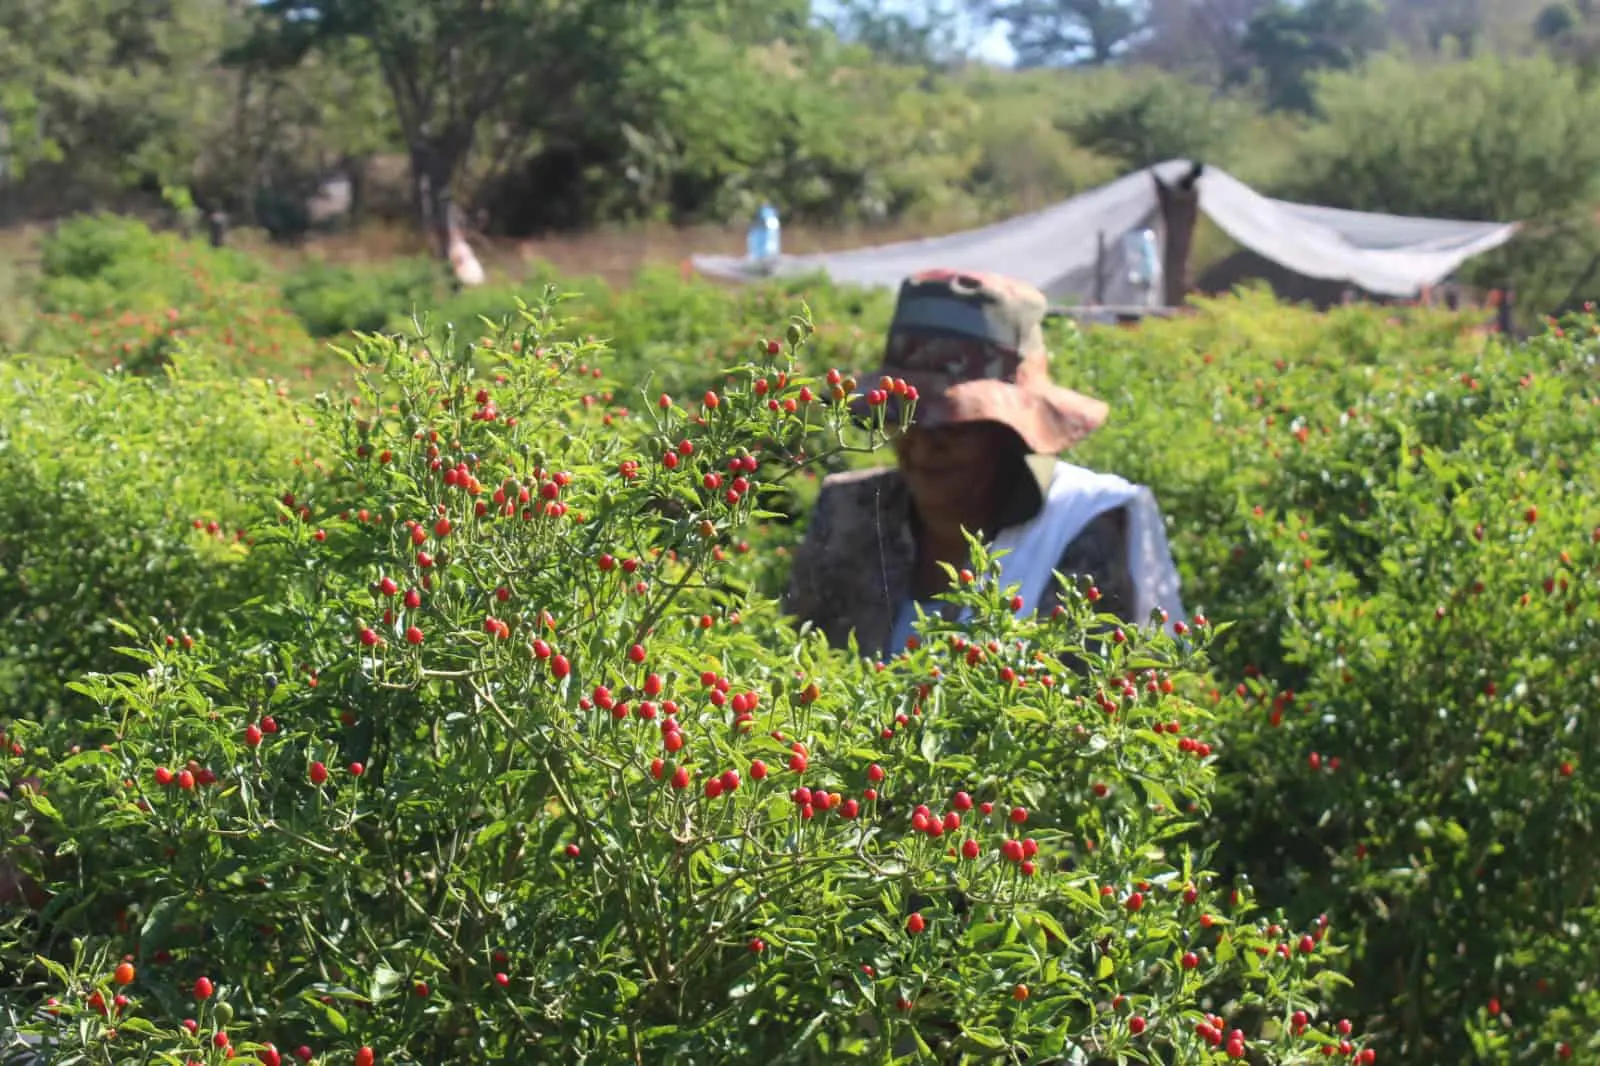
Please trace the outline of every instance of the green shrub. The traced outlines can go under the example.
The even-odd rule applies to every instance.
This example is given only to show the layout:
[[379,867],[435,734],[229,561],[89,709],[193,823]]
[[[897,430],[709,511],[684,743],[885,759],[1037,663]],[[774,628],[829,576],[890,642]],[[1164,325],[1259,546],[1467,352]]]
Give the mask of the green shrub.
[[1317,83],[1317,101],[1327,118],[1303,137],[1296,169],[1285,174],[1287,195],[1332,206],[1436,217],[1523,222],[1526,230],[1511,244],[1465,266],[1465,276],[1489,289],[1515,281],[1521,302],[1533,313],[1555,311],[1584,277],[1600,249],[1592,205],[1600,186],[1600,143],[1589,133],[1600,121],[1600,88],[1586,83],[1581,73],[1546,56],[1508,58],[1487,54],[1464,61],[1419,63],[1393,56],[1377,62],[1361,73],[1330,74]]
[[1119,71],[1097,72],[1100,92],[1090,91],[1072,100],[1056,121],[1078,145],[1115,163],[1117,176],[1174,159],[1194,159],[1227,167],[1244,133],[1251,132],[1256,112],[1251,103],[1212,93],[1179,76],[1158,73],[1129,78]]
[[[645,1061],[1126,1060],[1316,1062],[1342,1039],[1329,1020],[1299,1019],[1337,979],[1320,923],[1294,929],[1206,871],[1205,857],[1175,839],[1208,809],[1210,719],[1180,694],[1202,662],[1210,631],[1137,632],[1104,648],[1084,646],[1092,609],[1075,589],[1059,617],[1019,624],[999,590],[981,583],[952,595],[976,611],[971,629],[931,629],[916,654],[878,667],[795,635],[768,599],[730,594],[720,575],[740,566],[728,547],[760,516],[731,474],[770,484],[793,476],[802,442],[838,432],[842,408],[820,405],[781,348],[707,400],[648,405],[629,417],[583,398],[608,385],[577,369],[605,364],[601,348],[563,343],[542,310],[480,351],[363,343],[360,401],[318,403],[319,435],[342,443],[332,479],[305,477],[282,512],[256,525],[253,555],[272,587],[233,611],[227,641],[170,649],[151,631],[123,632],[133,666],[78,685],[102,710],[61,731],[13,724],[9,768],[41,779],[10,812],[13,831],[41,844],[22,861],[53,897],[38,928],[7,926],[0,949],[16,1006],[52,1010],[30,1029],[89,1059],[219,1060],[223,1042],[262,1062],[303,1044],[327,1061]],[[1085,658],[1082,677],[1059,666],[1066,651]]]
[[[802,465],[794,415],[750,403],[750,369],[801,298],[820,322],[763,402],[838,368],[875,368],[889,299],[811,282],[731,290],[662,273],[562,305],[563,323],[535,308],[504,331],[473,319],[514,309],[511,290],[460,294],[421,343],[363,345],[385,363],[358,402],[258,410],[181,359],[179,382],[50,378],[3,390],[14,551],[48,575],[18,617],[7,777],[41,774],[51,806],[0,808],[66,857],[27,866],[59,894],[41,925],[6,924],[3,971],[25,974],[10,1004],[63,993],[23,962],[36,949],[86,979],[135,954],[137,1011],[162,1029],[194,1010],[175,993],[203,970],[227,988],[245,1034],[349,1049],[381,1032],[395,1062],[528,1054],[512,1030],[610,1057],[637,1032],[645,1058],[732,1062],[822,1017],[808,1039],[818,1057],[857,1058],[853,966],[872,965],[876,1006],[914,998],[909,1027],[935,1045],[953,1024],[1029,1044],[1048,985],[966,928],[934,965],[887,925],[913,892],[942,936],[957,937],[936,867],[906,848],[907,809],[962,786],[1002,802],[1023,791],[1044,853],[1073,867],[1033,882],[1027,904],[1068,931],[1059,995],[1078,995],[1105,917],[1065,886],[1146,879],[1127,850],[1168,831],[1160,864],[1191,854],[1274,915],[1225,947],[1199,932],[1203,1000],[1167,1000],[1226,1015],[1271,1060],[1279,1030],[1243,1004],[1289,929],[1321,928],[1354,984],[1267,986],[1275,1014],[1358,1019],[1386,1063],[1583,1061],[1597,1050],[1593,728],[1595,526],[1594,323],[1582,318],[1518,348],[1485,335],[1469,318],[1418,309],[1291,310],[1257,294],[1204,303],[1195,315],[1130,331],[1050,327],[1056,379],[1110,401],[1112,421],[1070,458],[1152,485],[1164,508],[1188,606],[1227,628],[1190,650],[1130,640],[1171,678],[1180,737],[1156,741],[1097,710],[1003,685],[937,638],[909,661],[864,669],[796,637],[772,613],[818,474],[884,458],[841,447],[829,412],[812,406]],[[706,919],[674,888],[643,952],[630,929],[664,877],[658,818],[679,816],[688,891],[745,892],[798,823],[781,800],[751,801],[748,774],[728,812],[745,836],[703,836],[704,800],[636,806],[656,741],[592,715],[595,683],[637,708],[641,669],[661,672],[700,772],[785,756],[771,729],[811,745],[808,773],[861,803],[871,760],[888,769],[873,837],[801,891],[772,889],[757,932],[729,925],[681,979],[671,1020],[644,1010],[661,944],[705,943]],[[569,519],[489,520],[438,481],[464,455],[477,454],[485,511],[507,472],[531,489],[567,469]],[[1155,1015],[1163,975],[1136,986],[1137,952],[1189,914],[1158,891],[1089,1003]],[[369,591],[382,575],[415,578],[409,519],[432,520],[443,503],[454,526],[437,556],[416,650],[402,640],[413,615]],[[88,683],[95,698],[38,727],[75,669],[115,670],[111,636],[77,634],[106,615],[133,622],[160,669]],[[252,525],[257,545],[225,563],[169,550],[153,578],[129,543],[152,543],[210,509],[225,527]],[[755,490],[731,511],[698,489],[689,469],[743,445],[764,455]],[[1118,1059],[1114,1015],[1069,1002],[1056,1009],[1091,1061]],[[574,671],[563,691],[525,657],[546,609]],[[156,764],[176,772],[192,758],[226,783],[188,797],[149,785]],[[1047,650],[1075,648],[1077,614],[1020,634]],[[1146,808],[1155,786],[1197,803],[1187,829]],[[988,993],[1021,979],[1032,993],[1013,1030]],[[1150,1025],[1158,1061],[1201,1061],[1174,1029]],[[835,848],[849,829],[817,811],[796,840]],[[49,515],[34,514],[60,483],[117,486],[102,502],[86,490]],[[103,597],[62,628],[39,608],[72,603],[84,580]],[[367,771],[312,792],[303,779],[312,760]],[[727,724],[733,692],[759,692],[748,737]],[[447,905],[454,955],[421,916],[436,896]],[[906,862],[868,892],[854,861]],[[1212,760],[1164,762],[1180,740],[1211,744]],[[653,626],[644,669],[625,659],[633,631]],[[737,685],[715,703],[695,679],[705,669]],[[60,546],[87,542],[92,564],[53,565]],[[853,942],[830,931],[863,908],[873,913]],[[1124,667],[1093,662],[1091,677],[1116,693]],[[669,473],[660,457],[686,435],[696,450]],[[648,589],[625,596],[620,561],[632,559]],[[266,714],[280,727],[252,751],[247,727]],[[229,463],[187,474],[220,439]],[[262,518],[241,496],[294,500]],[[1079,726],[1101,751],[1084,764],[1072,743]],[[503,415],[474,420],[480,386]],[[164,647],[187,617],[197,644]],[[60,320],[66,343],[99,326]],[[697,511],[709,510],[715,543],[699,540]],[[492,640],[486,615],[511,626],[512,639]],[[292,466],[310,444],[327,468]],[[388,996],[420,978],[429,998]],[[1105,769],[1106,801],[1081,794]],[[616,476],[624,457],[641,463],[637,481]],[[591,1013],[606,985],[609,1028]],[[192,551],[222,551],[191,527]],[[582,799],[544,803],[557,783]],[[360,651],[363,627],[388,643]]]
[[1283,448],[1283,475],[1255,497],[1263,512],[1249,524],[1251,553],[1282,612],[1283,665],[1252,680],[1225,707],[1236,814],[1229,849],[1265,896],[1337,912],[1349,922],[1356,962],[1347,1009],[1376,1016],[1412,1061],[1540,1061],[1600,1050],[1596,885],[1600,856],[1594,845],[1600,739],[1594,717],[1600,512],[1591,491],[1596,475],[1594,344],[1549,338],[1517,351],[1496,350],[1471,370],[1416,374],[1359,404],[1356,416],[1320,432],[1300,449]]
[[375,332],[385,328],[397,314],[408,316],[433,304],[444,286],[445,274],[437,259],[417,257],[378,267],[368,267],[358,270],[314,260],[296,269],[282,281],[284,304],[298,316],[309,333],[316,337],[329,337],[354,331]]
[[250,284],[261,281],[265,271],[256,260],[234,250],[205,248],[170,233],[157,233],[138,220],[110,215],[83,215],[64,221],[42,244],[39,282],[34,297],[39,309],[51,314],[91,315],[130,311],[147,311],[191,303],[203,296],[209,284],[219,281]]
[[184,347],[247,373],[266,373],[280,380],[312,375],[322,362],[312,341],[291,313],[281,307],[281,294],[261,265],[241,253],[211,248],[170,233],[156,233],[140,222],[108,216],[85,216],[65,222],[42,244],[42,270],[33,287],[37,312],[21,332],[18,349],[31,355],[85,359],[97,365],[113,364],[137,373],[157,373]]
[[[60,279],[95,280],[120,264],[144,258],[153,258],[158,251],[161,240],[140,221],[111,215],[81,216],[64,222],[42,246],[40,271],[43,278],[53,280]],[[40,288],[47,308],[50,299],[48,283]]]
[[287,475],[307,438],[291,404],[262,382],[238,382],[199,359],[180,359],[166,375],[141,379],[122,372],[93,373],[72,362],[15,360],[0,361],[0,644],[0,692],[10,716],[43,719],[77,702],[65,688],[80,673],[117,665],[113,624],[158,625],[165,634],[208,632],[255,590],[238,535],[255,509],[246,505],[264,478]]
[[1600,1002],[1592,981],[1600,951],[1595,929],[1595,733],[1585,706],[1593,700],[1596,555],[1594,323],[1583,319],[1525,346],[1509,348],[1447,316],[1347,308],[1320,317],[1255,299],[1212,304],[1195,320],[1057,339],[1057,374],[1115,403],[1113,421],[1081,457],[1153,485],[1169,516],[1189,606],[1236,624],[1214,649],[1221,778],[1217,810],[1204,829],[1223,870],[1248,876],[1263,898],[1299,919],[1326,912],[1352,944],[1351,984],[1333,1002],[1334,1011],[1367,1020],[1386,1060],[1527,1062],[1594,1053]]
[[[848,366],[856,357],[872,358],[882,339],[874,332],[887,322],[891,303],[882,293],[867,294],[808,278],[760,286],[726,286],[697,277],[685,278],[678,269],[656,267],[642,270],[630,287],[616,290],[597,278],[562,282],[562,308],[570,331],[605,343],[604,369],[628,400],[640,399],[641,391],[691,394],[719,385],[727,366],[739,363],[802,301],[818,323],[814,346],[820,356]],[[518,287],[492,286],[460,292],[425,315],[429,339],[442,342],[451,326],[462,336],[476,336],[504,319],[518,320],[518,306],[539,305],[556,279],[550,271],[540,270]],[[396,312],[387,325],[390,333],[409,333],[416,327],[412,312]]]

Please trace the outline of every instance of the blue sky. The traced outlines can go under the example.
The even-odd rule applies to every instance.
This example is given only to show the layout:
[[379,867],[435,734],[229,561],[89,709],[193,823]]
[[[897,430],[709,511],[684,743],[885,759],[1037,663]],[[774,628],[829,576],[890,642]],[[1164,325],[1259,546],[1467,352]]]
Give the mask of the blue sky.
[[[1005,39],[1003,31],[997,27],[986,27],[975,43],[975,53],[977,57],[993,62],[1009,65],[1014,59],[1014,53]],[[924,14],[930,5],[923,0],[885,0],[885,8],[918,15]],[[813,10],[820,18],[838,10],[836,0],[813,0]]]
[[[993,26],[983,27],[983,32],[976,35],[974,53],[977,58],[1004,65],[1011,65],[1016,55],[1005,39],[1003,30]],[[884,8],[924,16],[931,5],[925,0],[884,0]],[[812,0],[812,11],[819,17],[827,17],[838,11],[838,0]]]

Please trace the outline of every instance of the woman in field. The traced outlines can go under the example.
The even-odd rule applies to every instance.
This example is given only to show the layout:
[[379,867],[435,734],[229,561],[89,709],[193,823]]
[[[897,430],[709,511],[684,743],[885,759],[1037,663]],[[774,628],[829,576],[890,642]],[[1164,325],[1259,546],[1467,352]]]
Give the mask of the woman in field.
[[[907,645],[918,616],[951,609],[934,598],[949,586],[943,563],[960,570],[969,564],[965,529],[999,552],[1003,584],[1019,584],[1020,614],[1053,608],[1060,588],[1052,571],[1084,579],[1099,610],[1132,625],[1162,609],[1173,622],[1182,617],[1177,574],[1168,550],[1162,517],[1149,489],[1056,458],[1104,424],[1107,404],[1051,383],[1042,329],[1047,303],[1040,291],[1008,278],[933,270],[906,280],[900,291],[879,376],[902,379],[916,391],[912,425],[895,440],[896,467],[835,474],[824,481],[805,539],[796,554],[786,604],[789,613],[823,631],[834,646],[843,648],[853,632],[863,653],[891,656]],[[889,397],[886,422],[899,424],[898,397]]]

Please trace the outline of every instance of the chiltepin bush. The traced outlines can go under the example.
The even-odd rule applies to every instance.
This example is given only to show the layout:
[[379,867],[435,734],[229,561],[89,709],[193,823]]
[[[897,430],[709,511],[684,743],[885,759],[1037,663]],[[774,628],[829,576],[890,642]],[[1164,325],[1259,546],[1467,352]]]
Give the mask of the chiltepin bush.
[[[1316,455],[1287,461],[1284,482],[1257,495],[1264,507],[1249,519],[1277,600],[1288,607],[1281,665],[1261,668],[1227,699],[1237,792],[1247,809],[1273,796],[1273,829],[1242,816],[1231,851],[1245,859],[1261,891],[1364,920],[1353,939],[1354,1006],[1414,996],[1415,1007],[1384,1012],[1402,1047],[1421,1061],[1535,1061],[1591,1044],[1600,1021],[1600,994],[1568,959],[1600,957],[1594,893],[1600,854],[1584,845],[1600,812],[1595,766],[1600,730],[1590,709],[1597,694],[1595,647],[1600,510],[1591,490],[1596,475],[1595,384],[1578,346],[1544,341],[1482,366],[1467,378],[1447,371],[1407,388],[1366,420],[1316,446]],[[1291,502],[1312,467],[1348,486],[1355,506],[1340,514],[1316,514]],[[1288,813],[1290,826],[1317,826],[1317,845],[1280,827]],[[1457,1018],[1459,1031],[1440,1030],[1439,1017]]]
[[260,509],[255,494],[267,479],[288,476],[306,450],[310,434],[293,404],[259,382],[240,381],[203,358],[181,361],[166,378],[139,378],[122,371],[94,375],[73,361],[0,359],[0,611],[0,685],[6,717],[48,721],[74,718],[84,702],[64,684],[84,672],[122,666],[112,620],[143,626],[155,618],[174,639],[216,632],[232,609],[272,589],[249,564],[244,527]]
[[1215,304],[1187,323],[1058,338],[1058,375],[1141,400],[1087,444],[1085,456],[1153,485],[1172,521],[1171,543],[1185,573],[1185,598],[1234,627],[1211,647],[1217,676],[1197,697],[1217,715],[1219,789],[1213,816],[1200,827],[1218,869],[1248,876],[1266,906],[1282,906],[1302,924],[1323,913],[1350,953],[1345,984],[1330,1004],[1336,1014],[1361,1019],[1389,1063],[1578,1061],[1600,1056],[1600,913],[1595,912],[1600,852],[1588,845],[1600,810],[1595,716],[1597,542],[1596,320],[1577,314],[1526,344],[1508,345],[1464,328],[1461,318],[1350,308],[1320,316],[1271,312],[1268,301]]
[[1374,1062],[1375,1052],[1315,1004],[1337,977],[1340,951],[1322,923],[1257,912],[1249,886],[1220,879],[1181,837],[1210,812],[1217,722],[1182,693],[1199,688],[1214,627],[1137,626],[1106,642],[1089,598],[1073,586],[1055,616],[1018,622],[982,550],[950,598],[971,612],[966,625],[930,624],[913,650],[879,664],[829,651],[816,634],[800,635],[740,579],[741,543],[767,517],[756,496],[845,448],[845,405],[818,401],[829,385],[797,367],[806,321],[693,405],[645,400],[626,418],[586,401],[604,352],[554,339],[547,308],[478,346],[367,339],[351,348],[360,402],[325,399],[314,410],[327,472],[275,490],[249,534],[251,565],[272,576],[271,591],[236,607],[228,640],[167,643],[162,632],[119,626],[128,670],[89,675],[75,686],[97,711],[58,731],[18,722],[9,772],[26,766],[39,780],[8,813],[8,836],[39,842],[23,861],[50,898],[36,920],[0,926],[7,998],[54,1054],[86,1061],[258,1062],[387,1063],[582,1061],[741,1063],[796,1055],[821,1061]]
[[[98,883],[29,799],[64,805],[120,738],[146,743],[67,680],[128,668],[118,645],[154,643],[153,668],[218,679],[199,704],[217,707],[234,747],[177,734],[150,756],[123,817],[239,803],[244,768],[266,775],[284,805],[395,802],[392,780],[405,727],[447,748],[472,704],[440,716],[453,677],[406,681],[328,670],[354,647],[379,666],[436,661],[460,645],[526,655],[613,721],[660,731],[643,773],[665,795],[738,807],[763,782],[811,828],[838,819],[875,828],[905,771],[875,751],[921,717],[901,706],[878,728],[863,788],[804,783],[832,758],[807,740],[708,767],[693,716],[711,709],[760,737],[799,662],[780,678],[762,646],[805,649],[771,611],[820,474],[881,461],[830,417],[834,404],[873,389],[890,300],[810,282],[730,289],[648,274],[627,291],[590,290],[564,323],[518,309],[511,291],[464,293],[407,349],[460,352],[449,325],[509,311],[518,328],[490,334],[458,400],[424,396],[428,441],[360,426],[395,421],[403,388],[318,413],[280,395],[315,358],[269,267],[105,220],[80,220],[49,241],[29,359],[3,360],[0,552],[0,825],[0,907],[49,908],[41,884]],[[1600,938],[1594,936],[1593,745],[1583,713],[1592,643],[1594,320],[1578,314],[1517,348],[1487,339],[1472,318],[1409,308],[1341,308],[1320,316],[1247,294],[1133,331],[1051,328],[1057,378],[1102,396],[1136,398],[1070,457],[1151,484],[1162,502],[1189,605],[1229,625],[1225,635],[1198,623],[1211,676],[1172,670],[1158,694],[1206,707],[1210,725],[1169,718],[1179,753],[1216,774],[1184,840],[1275,916],[1259,924],[1268,957],[1338,944],[1350,982],[1320,986],[1280,1024],[1310,1031],[1357,1019],[1384,1062],[1585,1061],[1600,1054]],[[466,497],[486,508],[568,506],[557,528],[595,550],[569,585],[540,584],[557,602],[602,590],[624,626],[664,591],[654,571],[679,564],[685,536],[711,537],[709,560],[675,595],[695,633],[618,634],[598,680],[590,657],[527,605],[527,590],[482,564]],[[949,799],[915,793],[891,811],[918,832],[959,814],[957,855],[1047,871],[1040,805],[957,783]],[[480,439],[449,432],[446,411],[555,456],[528,462],[599,484],[670,486],[647,518],[660,543],[624,543],[625,518],[602,536],[555,475],[504,486],[473,463]],[[102,973],[133,964],[136,981],[90,994],[109,1012],[209,973],[239,1010],[229,1046],[237,1054],[256,1017],[211,965],[150,985],[160,949],[107,954]],[[256,838],[208,840],[204,874],[233,886],[241,847],[278,894],[310,891],[300,871],[333,860],[302,843],[280,864]],[[13,957],[65,959],[67,935],[38,930],[2,949],[0,995],[56,1000]],[[154,903],[65,910],[67,929],[139,936]],[[360,572],[361,596],[339,579],[311,597],[343,611],[349,628],[332,635],[311,606],[278,609],[300,577]],[[828,655],[795,685],[799,709],[848,720]],[[245,935],[264,959],[268,934],[227,916],[179,924],[192,949]],[[566,367],[550,403],[520,415],[503,401],[528,389],[527,367],[559,357]],[[771,420],[730,456],[706,452],[707,428],[755,413]],[[589,877],[597,853],[569,824],[541,853]],[[1029,808],[1025,831],[1000,841],[961,835],[996,809]],[[1227,1018],[1193,1018],[1219,1058],[1250,1019],[1215,1005]],[[436,598],[471,563],[480,600],[469,620]],[[795,352],[782,319],[801,291],[818,317]],[[1096,803],[1127,803],[1129,783],[1108,772],[1083,781]],[[734,941],[743,959],[790,957],[763,933]],[[927,1001],[884,990],[881,1009],[922,1020]],[[1204,943],[1174,954],[1177,967],[1210,975]],[[444,1008],[429,975],[406,990],[436,1015]],[[424,445],[439,448],[409,486],[391,487]],[[357,807],[359,832],[385,834],[391,814]],[[770,433],[810,411],[805,444]],[[885,922],[903,936],[905,916],[936,913],[920,898]],[[1231,1004],[1234,986],[1220,972],[1204,995]],[[680,641],[712,658],[671,668]],[[312,1058],[311,1044],[277,1040],[291,1061]],[[1117,709],[1119,687],[1091,691],[1101,711]],[[303,527],[306,556],[272,539]],[[390,892],[362,880],[349,907]],[[493,781],[500,763],[449,769]],[[465,984],[488,989],[508,956]],[[1001,685],[1030,677],[1009,662],[995,671]],[[77,758],[46,785],[30,773]],[[731,488],[745,512],[717,518]],[[124,369],[91,376],[80,357]],[[567,453],[610,464],[579,471]],[[393,535],[380,560],[370,537]],[[236,367],[273,380],[239,382]]]
[[173,233],[155,233],[140,221],[112,216],[79,216],[66,221],[41,243],[41,272],[32,285],[36,311],[22,333],[23,351],[37,357],[61,356],[75,362],[85,359],[158,380],[189,349],[202,346],[210,359],[235,371],[255,372],[267,365],[273,376],[294,379],[328,362],[284,301],[283,291],[268,278],[264,265],[239,252],[188,241]]

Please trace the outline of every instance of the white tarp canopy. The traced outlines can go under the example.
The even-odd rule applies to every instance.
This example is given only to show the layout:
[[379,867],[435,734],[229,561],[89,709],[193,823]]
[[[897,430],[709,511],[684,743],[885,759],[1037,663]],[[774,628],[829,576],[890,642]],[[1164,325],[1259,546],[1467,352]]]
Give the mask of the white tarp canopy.
[[[1191,172],[1191,162],[1176,159],[1135,173],[1051,207],[989,226],[951,235],[833,253],[784,256],[763,267],[739,256],[694,256],[692,265],[706,275],[737,281],[821,273],[838,283],[896,288],[904,277],[931,268],[1000,273],[1032,283],[1056,304],[1091,304],[1098,289],[1101,304],[1137,303],[1137,294],[1129,280],[1123,236],[1147,228],[1161,232],[1160,211],[1152,173],[1173,184]],[[1456,221],[1359,212],[1300,204],[1265,197],[1223,171],[1206,166],[1198,179],[1199,209],[1238,244],[1302,276],[1344,283],[1375,295],[1406,298],[1451,276],[1465,261],[1504,244],[1516,232],[1517,224]]]

